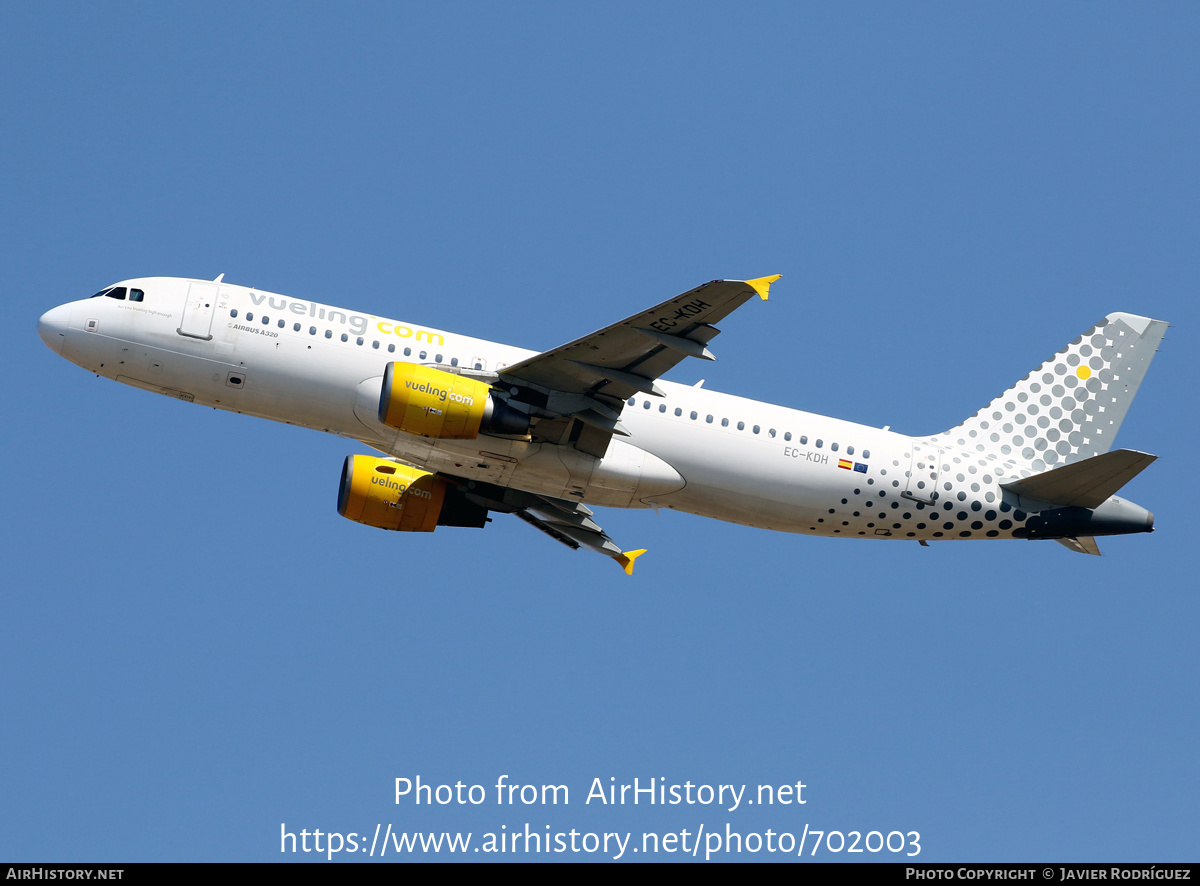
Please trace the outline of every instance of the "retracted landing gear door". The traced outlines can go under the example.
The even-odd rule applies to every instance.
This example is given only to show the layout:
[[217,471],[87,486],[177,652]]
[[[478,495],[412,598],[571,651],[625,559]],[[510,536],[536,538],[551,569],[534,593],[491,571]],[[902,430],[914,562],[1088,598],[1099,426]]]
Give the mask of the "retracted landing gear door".
[[181,335],[207,341],[212,339],[211,326],[216,306],[219,287],[215,283],[194,282],[190,285],[184,308],[181,324],[177,331]]

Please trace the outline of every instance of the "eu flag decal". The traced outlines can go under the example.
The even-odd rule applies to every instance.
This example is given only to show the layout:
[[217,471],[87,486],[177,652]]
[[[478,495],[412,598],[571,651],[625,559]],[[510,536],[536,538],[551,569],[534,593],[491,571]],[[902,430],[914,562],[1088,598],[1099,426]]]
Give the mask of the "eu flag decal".
[[864,463],[855,463],[853,468],[854,472],[867,473],[867,465]]

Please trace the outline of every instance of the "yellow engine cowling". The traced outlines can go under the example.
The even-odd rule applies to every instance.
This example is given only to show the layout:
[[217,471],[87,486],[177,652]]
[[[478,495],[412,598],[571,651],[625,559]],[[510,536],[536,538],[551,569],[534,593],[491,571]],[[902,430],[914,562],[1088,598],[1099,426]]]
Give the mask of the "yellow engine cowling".
[[447,439],[475,439],[480,432],[513,435],[526,434],[529,427],[529,417],[494,397],[488,384],[478,380],[411,363],[391,362],[385,370],[379,407],[379,419],[385,425],[419,436]]
[[446,494],[446,481],[430,473],[385,459],[361,455],[346,456],[338,499],[338,513],[350,520],[383,529],[403,531],[430,532],[437,526]]

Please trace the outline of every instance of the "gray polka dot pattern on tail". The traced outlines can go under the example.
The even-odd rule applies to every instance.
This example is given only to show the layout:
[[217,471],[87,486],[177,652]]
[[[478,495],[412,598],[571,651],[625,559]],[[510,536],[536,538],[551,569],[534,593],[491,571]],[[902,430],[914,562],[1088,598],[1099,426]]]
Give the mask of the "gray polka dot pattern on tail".
[[926,444],[999,459],[1025,474],[1039,472],[1108,452],[1168,324],[1123,313],[1114,313],[1097,323],[983,409],[957,427],[922,441]]

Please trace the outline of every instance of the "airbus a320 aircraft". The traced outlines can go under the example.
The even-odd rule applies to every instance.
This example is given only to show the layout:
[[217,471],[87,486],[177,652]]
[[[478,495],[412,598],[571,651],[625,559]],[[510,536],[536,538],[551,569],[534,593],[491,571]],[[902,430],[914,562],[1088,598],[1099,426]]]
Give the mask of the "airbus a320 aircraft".
[[572,548],[586,547],[615,559],[630,575],[641,550],[624,551],[599,527],[589,506],[673,509],[749,526],[823,536],[931,540],[1002,538],[1053,539],[1078,552],[1099,554],[1095,536],[1153,531],[1153,514],[1115,494],[1156,456],[1110,447],[1169,324],[1132,314],[1111,313],[970,418],[943,433],[913,437],[660,379],[686,357],[709,360],[717,323],[757,295],[765,301],[776,276],[745,281],[715,280],[561,347],[540,353],[222,282],[160,277],[127,280],[46,312],[38,322],[39,335],[52,351],[98,375],[189,402],[321,430],[354,439],[386,456],[349,455],[342,470],[337,511],[352,520],[383,529],[426,533],[438,526],[484,527],[491,512],[510,513]]

